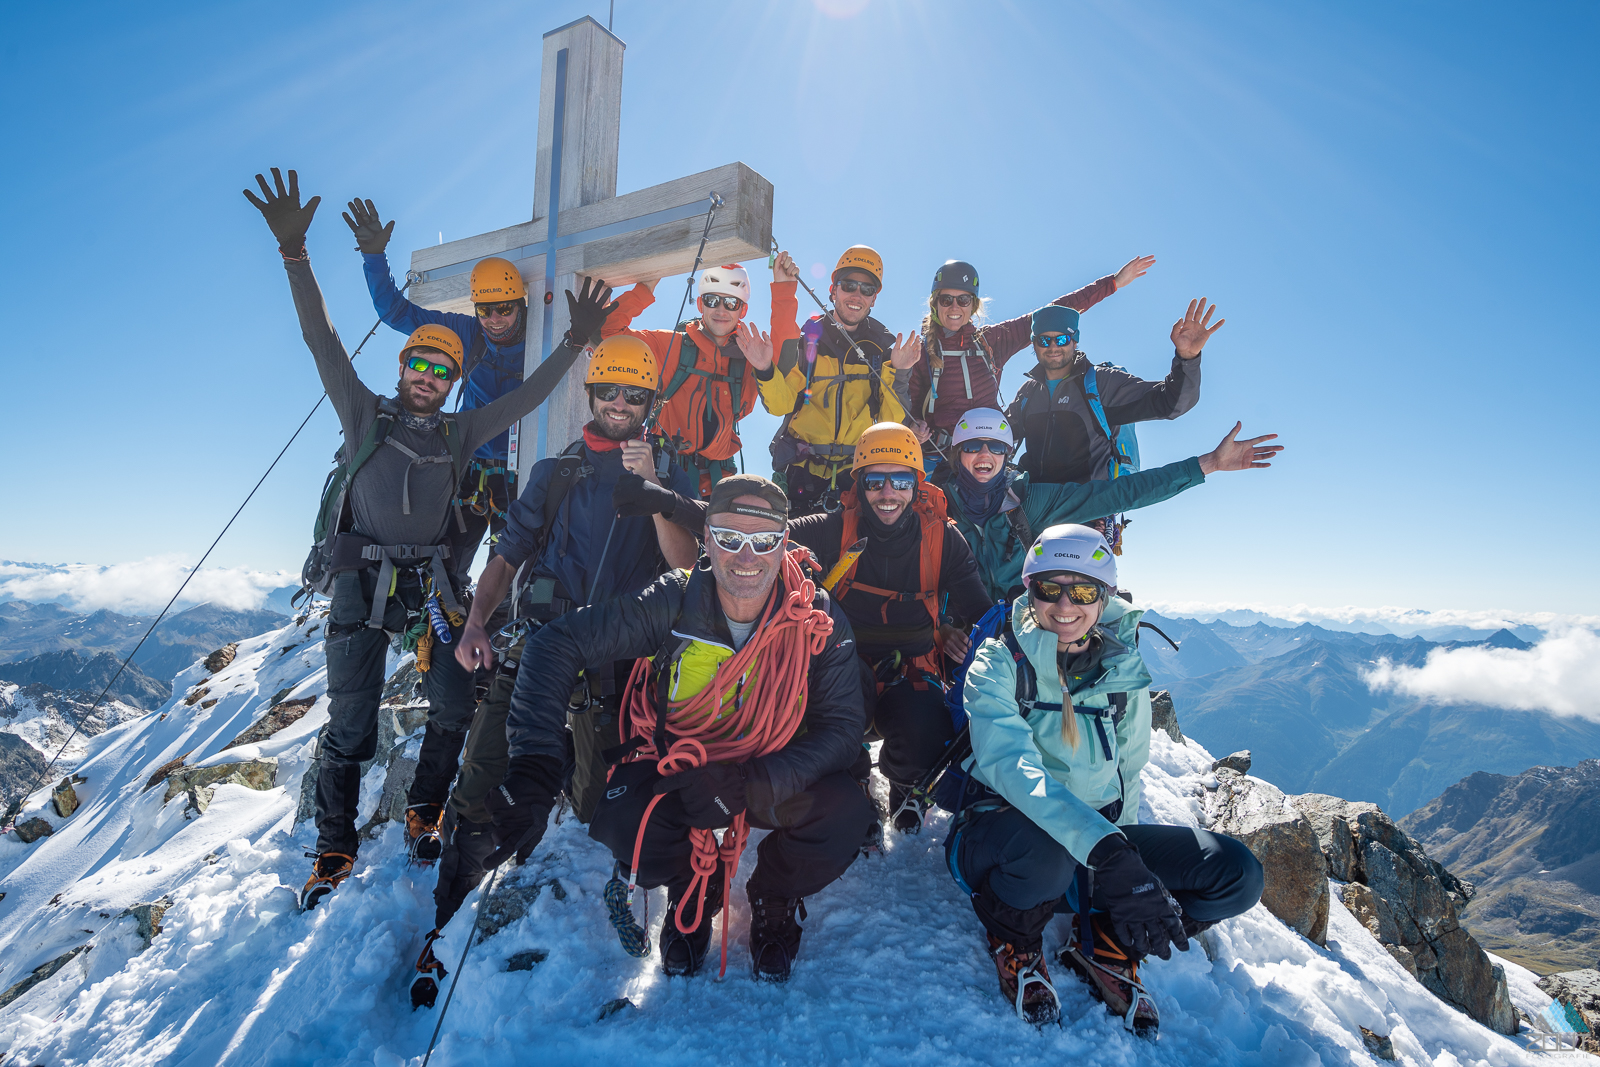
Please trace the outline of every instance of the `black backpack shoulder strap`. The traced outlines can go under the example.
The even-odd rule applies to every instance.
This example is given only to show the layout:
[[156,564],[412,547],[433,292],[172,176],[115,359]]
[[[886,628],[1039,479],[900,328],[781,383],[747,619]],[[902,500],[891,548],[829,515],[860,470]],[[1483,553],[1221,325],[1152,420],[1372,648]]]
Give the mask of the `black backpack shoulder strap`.
[[562,502],[575,482],[593,470],[587,463],[584,445],[581,439],[574,442],[556,458],[555,468],[547,485],[542,510],[543,521],[538,533],[535,551],[535,558],[542,555],[553,530],[554,522]]
[[[1008,486],[1007,495],[1016,501],[1015,505],[1003,513],[1006,519],[1012,537],[1024,548],[1032,545],[1035,537],[1027,518],[1022,500],[1018,498],[1012,488]],[[1007,545],[1008,553],[1013,546]]]

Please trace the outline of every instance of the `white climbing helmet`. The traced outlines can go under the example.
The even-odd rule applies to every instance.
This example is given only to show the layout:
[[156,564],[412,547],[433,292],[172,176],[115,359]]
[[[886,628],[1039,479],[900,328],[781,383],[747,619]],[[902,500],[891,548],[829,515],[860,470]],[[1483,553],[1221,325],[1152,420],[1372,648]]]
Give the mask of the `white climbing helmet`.
[[1060,524],[1046,528],[1026,553],[1022,573],[1024,582],[1035,575],[1045,575],[1066,571],[1084,575],[1107,586],[1108,590],[1115,590],[1117,578],[1115,557],[1104,537],[1092,528],[1075,524]]
[[974,408],[965,412],[952,431],[952,447],[958,447],[966,441],[983,439],[999,441],[1009,448],[1014,448],[1015,440],[1007,418],[1001,411],[991,408]]
[[699,295],[718,294],[733,296],[748,304],[751,293],[749,276],[746,270],[739,264],[729,264],[720,266],[707,268],[701,273],[699,280]]

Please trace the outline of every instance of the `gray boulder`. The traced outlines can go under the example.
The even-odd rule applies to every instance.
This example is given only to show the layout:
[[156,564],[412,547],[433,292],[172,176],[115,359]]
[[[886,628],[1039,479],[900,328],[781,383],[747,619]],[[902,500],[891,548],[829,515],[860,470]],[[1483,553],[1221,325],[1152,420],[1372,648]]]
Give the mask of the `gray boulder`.
[[238,784],[254,790],[266,791],[274,788],[278,763],[277,759],[269,757],[195,768],[178,767],[167,776],[164,803],[186,793],[191,808],[198,813],[205,813],[212,799],[215,787],[221,784]]
[[1152,730],[1163,730],[1175,743],[1184,744],[1185,740],[1178,723],[1172,698],[1169,690],[1151,690],[1152,720]]
[[1241,775],[1248,774],[1253,762],[1250,750],[1240,750],[1214,762],[1212,766],[1213,771],[1225,769],[1234,771]]
[[1469,898],[1473,889],[1435,862],[1375,805],[1319,794],[1307,794],[1291,798],[1315,832],[1329,876],[1345,883],[1340,897],[1345,906],[1403,967],[1433,993],[1497,1032],[1514,1035],[1518,1027],[1503,971],[1459,923],[1458,906]]
[[1208,821],[1207,828],[1240,839],[1264,866],[1265,884],[1261,902],[1269,911],[1297,932],[1320,945],[1325,943],[1330,903],[1325,862],[1310,823],[1280,790],[1269,784],[1222,767],[1216,774],[1216,788],[1208,789],[1204,798]]

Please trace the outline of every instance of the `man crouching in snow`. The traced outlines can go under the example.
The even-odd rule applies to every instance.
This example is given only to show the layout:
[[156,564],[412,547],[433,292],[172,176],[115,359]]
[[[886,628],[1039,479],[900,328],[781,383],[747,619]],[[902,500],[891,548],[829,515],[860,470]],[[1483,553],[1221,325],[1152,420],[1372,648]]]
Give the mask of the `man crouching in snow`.
[[617,857],[617,873],[605,894],[612,921],[629,953],[647,956],[648,944],[627,907],[632,885],[668,888],[670,913],[661,935],[662,968],[671,976],[697,973],[710,946],[713,913],[722,908],[726,948],[726,892],[750,826],[773,830],[758,846],[759,861],[746,886],[751,909],[750,949],[757,978],[786,981],[801,940],[802,900],[836,880],[854,859],[875,812],[849,773],[865,724],[852,630],[844,615],[801,569],[804,550],[787,551],[788,498],[774,483],[751,474],[721,478],[711,494],[705,529],[705,553],[692,570],[670,572],[634,596],[574,610],[543,628],[529,640],[524,659],[543,668],[519,673],[507,723],[510,761],[504,784],[487,799],[498,847],[490,866],[515,854],[524,861],[542,836],[561,784],[566,724],[565,701],[585,663],[638,658],[623,704],[621,761],[612,771],[589,832]]

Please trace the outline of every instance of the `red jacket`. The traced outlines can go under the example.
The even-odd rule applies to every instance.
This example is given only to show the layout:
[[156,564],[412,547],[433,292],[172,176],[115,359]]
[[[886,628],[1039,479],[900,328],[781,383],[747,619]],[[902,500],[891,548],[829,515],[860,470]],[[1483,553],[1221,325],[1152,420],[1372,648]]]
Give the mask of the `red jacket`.
[[[735,424],[753,410],[758,392],[756,381],[731,334],[720,348],[701,328],[698,318],[688,325],[687,332],[699,354],[692,372],[660,410],[655,430],[669,438],[680,436],[685,442],[683,455],[696,454],[715,460],[726,460],[738,454],[740,443]],[[643,340],[654,354],[659,368],[661,389],[668,388],[678,369],[682,334],[674,341],[675,330],[631,330],[627,327],[636,316],[655,301],[652,291],[641,284],[623,295],[601,330],[603,338],[625,333]],[[740,359],[740,373],[735,381],[730,381],[731,359]],[[739,396],[738,411],[734,412],[733,393],[736,385]]]
[[[1031,313],[975,329],[970,322],[954,335],[947,335],[941,326],[932,327],[945,353],[937,396],[932,405],[931,415],[926,412],[929,402],[934,344],[933,336],[924,336],[922,356],[912,369],[909,387],[910,408],[908,415],[928,421],[931,426],[950,430],[967,410],[981,407],[1000,408],[998,380],[1008,359],[1025,347],[1031,347]],[[1109,275],[1051,302],[1083,312],[1116,292],[1114,275]],[[988,361],[976,354],[979,349],[986,355]],[[963,352],[973,352],[963,360]]]

